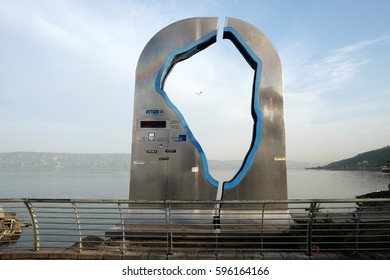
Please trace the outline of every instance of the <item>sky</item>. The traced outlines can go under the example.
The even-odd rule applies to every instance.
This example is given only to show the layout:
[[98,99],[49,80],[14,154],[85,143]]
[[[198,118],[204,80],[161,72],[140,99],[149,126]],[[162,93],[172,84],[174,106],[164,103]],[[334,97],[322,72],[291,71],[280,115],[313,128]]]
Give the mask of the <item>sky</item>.
[[[121,0],[105,1],[71,0],[67,1],[47,0],[0,0],[0,152],[26,151],[80,153],[131,153],[131,143],[135,71],[140,53],[152,36],[169,24],[185,18],[211,16],[219,18],[222,26],[225,16],[241,19],[260,29],[272,42],[280,56],[283,70],[287,160],[326,163],[352,157],[359,153],[387,146],[390,142],[390,2],[385,0],[364,1],[360,0],[278,0],[236,1],[232,0],[162,1]],[[179,107],[209,159],[241,159],[248,150],[253,122],[249,115],[250,94],[253,72],[229,40],[218,38],[218,42],[175,67],[166,82],[165,91]]]

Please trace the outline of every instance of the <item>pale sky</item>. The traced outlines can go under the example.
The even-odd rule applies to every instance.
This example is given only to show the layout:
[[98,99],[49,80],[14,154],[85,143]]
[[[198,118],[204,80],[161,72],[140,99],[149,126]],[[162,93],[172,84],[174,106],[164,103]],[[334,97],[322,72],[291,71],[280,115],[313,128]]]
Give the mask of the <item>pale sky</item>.
[[[80,0],[60,1],[0,0],[0,152],[24,151],[90,153],[130,153],[131,143],[135,70],[140,53],[151,37],[167,25],[182,19],[193,17],[215,16],[220,18],[233,17],[246,21],[264,32],[274,45],[280,56],[283,69],[287,160],[327,163],[353,156],[362,152],[390,145],[390,1],[333,0],[321,1],[310,0],[292,1],[288,0],[248,1],[211,0],[207,1],[144,1],[132,0],[94,1]],[[209,48],[176,66],[167,81],[165,90],[179,105],[181,96],[188,96],[180,109],[189,120],[190,126],[209,159],[240,159],[249,147],[251,124],[248,93],[251,89],[252,71],[229,41],[221,39]],[[193,95],[202,90],[202,96]]]

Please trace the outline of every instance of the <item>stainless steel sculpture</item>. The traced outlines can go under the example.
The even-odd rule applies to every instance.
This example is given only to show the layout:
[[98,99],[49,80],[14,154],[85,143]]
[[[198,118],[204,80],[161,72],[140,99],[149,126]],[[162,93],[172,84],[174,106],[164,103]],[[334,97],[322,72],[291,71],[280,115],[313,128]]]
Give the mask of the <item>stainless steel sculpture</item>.
[[[164,91],[164,82],[175,64],[187,59],[216,42],[218,27],[218,18],[192,18],[176,22],[164,28],[153,37],[144,48],[137,64],[134,106],[132,154],[130,185],[130,200],[282,200],[287,199],[287,187],[285,153],[285,137],[283,103],[283,90],[281,64],[277,53],[271,43],[261,31],[245,22],[231,18],[226,19],[223,38],[231,40],[255,72],[252,96],[252,108],[251,112],[254,122],[251,146],[239,171],[231,181],[220,184],[210,175],[205,154],[180,111],[169,99],[169,93]],[[249,204],[243,208],[250,208]]]

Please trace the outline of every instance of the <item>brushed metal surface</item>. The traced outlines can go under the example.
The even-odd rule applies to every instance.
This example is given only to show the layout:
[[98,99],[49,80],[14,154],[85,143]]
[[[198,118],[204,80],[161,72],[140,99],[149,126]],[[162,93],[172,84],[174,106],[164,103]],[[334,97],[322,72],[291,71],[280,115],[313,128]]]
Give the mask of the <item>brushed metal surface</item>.
[[132,155],[129,199],[134,200],[211,200],[215,199],[234,200],[254,200],[271,199],[282,200],[287,199],[287,185],[286,166],[282,71],[279,56],[269,39],[257,28],[243,21],[232,18],[226,18],[224,29],[224,38],[232,41],[248,63],[255,71],[252,95],[252,108],[251,112],[254,122],[252,143],[240,170],[231,181],[223,183],[223,187],[220,191],[220,197],[217,197],[218,182],[210,175],[206,159],[201,147],[192,133],[180,111],[169,99],[169,93],[164,92],[164,82],[175,64],[192,56],[216,42],[218,27],[218,18],[192,18],[179,21],[168,26],[157,33],[146,45],[139,59],[136,72],[136,82],[134,96],[134,106]]
[[283,93],[282,71],[279,57],[274,47],[267,37],[259,30],[255,27],[243,21],[231,18],[227,18],[225,25],[224,38],[229,38],[237,45],[240,50],[244,44],[250,51],[249,55],[252,57],[247,58],[248,63],[253,64],[253,57],[258,57],[261,61],[261,70],[258,88],[255,80],[254,84],[253,97],[259,98],[257,101],[260,107],[261,115],[261,132],[255,131],[252,139],[256,138],[256,133],[261,133],[260,140],[253,159],[244,177],[233,188],[225,188],[223,198],[227,200],[278,199],[287,199],[287,186],[285,140],[285,135]]
[[[196,200],[203,200],[215,198],[216,188],[204,177],[203,166],[199,152],[190,140],[184,123],[180,119],[177,112],[169,106],[166,100],[157,89],[162,89],[166,78],[175,63],[187,58],[215,42],[218,25],[218,18],[192,18],[177,22],[166,27],[156,34],[146,45],[139,59],[136,72],[136,79],[134,103],[133,134],[130,191],[130,199],[135,200],[175,199]],[[140,128],[140,121],[166,121],[166,128]],[[155,141],[149,141],[147,135],[151,132],[155,132]]]

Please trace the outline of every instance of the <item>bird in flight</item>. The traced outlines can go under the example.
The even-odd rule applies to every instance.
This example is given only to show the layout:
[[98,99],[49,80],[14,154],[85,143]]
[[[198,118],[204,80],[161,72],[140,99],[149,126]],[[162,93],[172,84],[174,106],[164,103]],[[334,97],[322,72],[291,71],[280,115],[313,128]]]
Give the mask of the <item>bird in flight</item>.
[[202,94],[202,91],[198,92],[200,93],[194,93],[199,96]]

